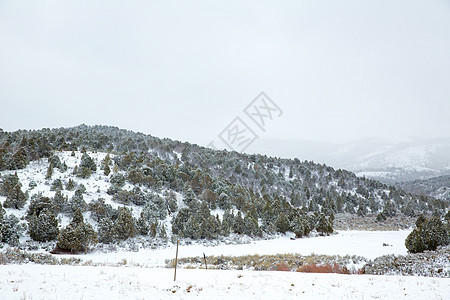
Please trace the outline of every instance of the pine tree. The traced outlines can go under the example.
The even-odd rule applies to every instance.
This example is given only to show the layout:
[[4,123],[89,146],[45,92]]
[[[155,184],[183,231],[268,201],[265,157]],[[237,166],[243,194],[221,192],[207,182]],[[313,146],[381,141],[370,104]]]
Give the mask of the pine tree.
[[280,213],[275,222],[276,230],[279,232],[284,233],[290,230],[290,222],[288,218],[285,213]]
[[50,241],[56,239],[58,235],[59,230],[58,229],[58,222],[54,214],[49,210],[44,210],[39,213],[39,216],[36,212],[32,215],[29,221],[29,230],[30,236],[33,240],[43,242]]
[[130,210],[125,207],[120,207],[118,210],[118,214],[117,218],[114,222],[114,232],[116,239],[120,240],[124,240],[130,237],[134,237],[137,233],[135,222],[135,221],[130,211]]
[[241,212],[239,210],[237,214],[234,218],[233,223],[233,231],[238,234],[243,234],[245,230],[244,229],[244,223]]
[[54,167],[52,162],[50,162],[49,165],[49,167],[48,167],[45,179],[51,179],[51,178],[53,174],[53,169]]
[[3,204],[4,207],[7,208],[21,209],[26,203],[27,201],[27,195],[24,193],[22,191],[19,184],[17,184],[12,188]]
[[114,241],[115,237],[114,224],[112,220],[108,218],[102,218],[98,223],[98,236],[99,242],[104,243],[111,243]]
[[97,234],[94,230],[90,224],[85,223],[82,215],[80,210],[76,210],[73,219],[69,225],[60,231],[57,242],[57,248],[75,253],[87,251],[89,248],[97,243]]

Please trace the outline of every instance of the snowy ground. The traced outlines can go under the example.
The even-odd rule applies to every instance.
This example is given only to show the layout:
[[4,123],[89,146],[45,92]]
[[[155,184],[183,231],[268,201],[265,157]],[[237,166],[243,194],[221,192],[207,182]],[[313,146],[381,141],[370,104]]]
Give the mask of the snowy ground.
[[2,299],[181,299],[193,298],[198,299],[330,299],[450,299],[450,280],[441,278],[353,275],[323,274],[314,274],[287,272],[225,271],[213,270],[195,270],[179,269],[177,275],[177,281],[173,282],[173,270],[135,267],[90,267],[31,265],[8,265],[0,267],[0,294]]
[[[255,241],[249,244],[227,245],[212,246],[208,247],[201,245],[196,245],[180,246],[179,251],[179,257],[189,257],[202,256],[204,252],[208,256],[218,256],[222,255],[233,256],[260,254],[278,254],[297,253],[303,255],[315,254],[338,255],[356,255],[365,257],[371,259],[388,254],[397,254],[405,255],[407,252],[404,242],[410,231],[342,231],[341,233],[326,237],[315,237],[292,240],[287,236],[269,240]],[[78,255],[74,256],[83,260],[101,263],[119,263],[126,259],[128,263],[148,267],[164,267],[166,259],[173,259],[175,255],[175,245],[168,248],[152,250],[150,249],[142,249],[137,252],[127,252],[121,251],[110,253],[102,253],[96,252],[85,255]],[[69,255],[65,255],[60,257],[69,257]],[[387,243],[390,246],[382,246]]]
[[[173,269],[163,268],[166,259],[174,258],[175,250],[173,246],[169,248],[153,250],[143,249],[137,252],[93,253],[75,256],[83,260],[114,264],[126,259],[128,265],[119,267],[95,266],[58,266],[29,264],[0,266],[0,299],[181,299],[190,298],[205,299],[348,299],[450,299],[450,279],[419,277],[323,274],[287,272],[186,269],[179,268],[177,272],[177,282],[173,281]],[[332,236],[290,240],[288,236],[266,241],[256,241],[250,244],[209,246],[195,245],[180,246],[179,257],[210,255],[235,255],[258,254],[294,253],[305,255],[313,253],[319,254],[356,255],[372,258],[386,254],[406,254],[404,240],[409,231],[376,232],[356,231],[344,231]]]

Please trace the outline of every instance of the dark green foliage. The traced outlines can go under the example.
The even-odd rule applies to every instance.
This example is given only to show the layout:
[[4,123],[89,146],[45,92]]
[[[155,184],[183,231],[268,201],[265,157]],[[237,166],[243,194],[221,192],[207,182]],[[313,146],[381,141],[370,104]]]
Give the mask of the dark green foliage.
[[56,214],[58,210],[58,209],[50,198],[42,196],[41,194],[36,194],[38,195],[33,195],[29,206],[27,212],[27,219],[30,219],[33,215],[40,216],[43,211],[48,211],[54,214]]
[[295,217],[295,218],[292,225],[292,230],[296,236],[298,238],[302,238],[300,237],[306,236],[310,233],[311,229],[306,215],[301,215],[303,216],[299,216]]
[[80,164],[76,170],[74,168],[74,172],[78,177],[85,178],[89,178],[91,175],[93,171],[94,173],[97,169],[97,166],[93,160],[87,153],[83,153]]
[[332,233],[333,233],[333,224],[331,220],[324,215],[322,214],[321,213],[318,219],[318,222],[316,226],[316,231],[321,234],[324,235],[328,235]]
[[107,176],[109,175],[111,171],[110,167],[111,161],[110,155],[108,153],[104,158],[101,163],[101,167],[104,172],[104,175]]
[[112,175],[110,179],[111,186],[109,188],[107,192],[109,195],[113,195],[119,191],[124,185],[125,187],[125,178],[122,174],[118,173],[113,175]]
[[262,232],[261,231],[259,227],[258,222],[254,217],[249,214],[247,214],[244,218],[244,234],[251,236],[260,236]]
[[61,230],[58,236],[57,247],[63,250],[68,251],[75,253],[87,251],[89,248],[97,243],[97,234],[94,230],[90,224],[85,223],[82,215],[80,210],[76,210],[72,222],[68,226]]
[[78,167],[76,173],[77,176],[81,178],[85,178],[85,179],[90,177],[92,173],[92,170],[88,168],[84,167]]
[[238,212],[234,218],[232,228],[234,233],[241,234],[243,234],[245,230],[244,227],[244,223],[241,212],[239,210]]
[[114,224],[112,220],[108,218],[104,218],[99,221],[98,226],[98,236],[99,242],[104,243],[112,243],[115,239],[115,237]]
[[165,206],[166,204],[168,214],[170,215],[178,210],[178,206],[176,197],[175,192],[174,194],[171,190],[165,197]]
[[8,169],[12,170],[16,170],[25,168],[28,164],[29,162],[27,154],[25,149],[23,148],[24,147],[20,148],[13,154],[11,158],[7,164],[8,165]]
[[383,211],[384,215],[387,217],[392,217],[397,215],[397,210],[393,202],[388,200],[385,204]]
[[183,234],[184,226],[188,219],[190,214],[189,209],[185,208],[183,208],[179,210],[177,214],[172,220],[172,233],[176,235],[181,235]]
[[61,172],[65,172],[67,168],[68,167],[63,164],[62,165],[60,158],[56,155],[52,155],[52,156],[48,158],[49,165],[51,165],[53,169],[54,168],[58,168]]
[[130,211],[130,210],[125,207],[120,207],[118,210],[118,214],[117,218],[114,222],[114,234],[117,240],[124,240],[130,237],[134,237],[137,233],[135,221]]
[[143,194],[140,190],[140,189],[136,187],[136,188],[131,191],[121,190],[120,190],[116,193],[113,195],[112,200],[118,203],[126,205],[134,204],[139,206],[143,205],[147,201],[146,200]]
[[25,204],[27,200],[27,194],[23,193],[20,187],[22,185],[16,184],[9,192],[6,199],[2,205],[6,208],[11,208],[18,209],[22,208]]
[[51,179],[51,178],[53,174],[53,163],[50,162],[49,166],[47,170],[47,172],[45,178],[46,179]]
[[15,186],[19,185],[20,188],[22,185],[17,175],[17,173],[13,174],[11,174],[0,177],[0,196],[3,196],[7,197],[12,191]]
[[80,210],[81,212],[85,212],[88,208],[87,203],[86,203],[82,194],[80,191],[81,190],[77,190],[74,195],[69,201],[68,204],[68,208],[67,210],[69,214],[73,214],[76,212],[74,211]]
[[52,202],[55,207],[55,214],[62,212],[65,213],[69,211],[68,204],[68,197],[63,194],[62,191],[58,190],[55,194],[53,198],[52,197]]
[[75,189],[75,184],[72,178],[69,178],[69,179],[66,185],[66,189],[69,191],[73,191],[71,190]]
[[50,190],[53,191],[61,190],[63,189],[63,185],[61,180],[58,178],[59,179],[55,179],[52,184]]
[[386,221],[387,219],[386,215],[382,212],[378,214],[376,218],[377,221],[380,222]]
[[80,168],[85,168],[90,170],[94,172],[97,171],[97,167],[95,163],[91,157],[86,153],[85,152],[82,156],[80,164]]
[[285,232],[290,230],[290,223],[288,218],[284,213],[280,213],[276,219],[275,223],[276,229],[278,232],[285,233]]
[[54,214],[49,210],[43,210],[38,214],[34,213],[29,220],[29,225],[28,227],[31,238],[36,241],[44,242],[53,240],[57,238],[59,230],[58,229],[58,222]]
[[98,199],[90,202],[88,206],[91,213],[92,218],[96,221],[99,222],[104,219],[106,219],[110,220],[114,217],[117,217],[117,212],[113,209],[111,205],[105,203],[104,199],[100,198]]
[[146,198],[147,202],[144,207],[143,211],[145,215],[148,219],[162,219],[166,218],[168,209],[167,208],[166,201],[160,196],[156,194],[149,194]]
[[193,208],[197,207],[198,203],[196,196],[192,188],[188,188],[186,192],[184,194],[183,201],[188,207]]
[[450,233],[448,225],[443,223],[440,218],[436,217],[427,218],[420,216],[416,223],[417,228],[412,231],[405,241],[405,245],[409,252],[414,253],[422,252],[426,250],[436,250],[438,246],[444,246],[450,244]]
[[183,234],[184,237],[194,239],[200,239],[202,235],[200,224],[196,217],[192,215],[190,215],[187,221],[184,225]]
[[6,243],[12,246],[17,246],[19,243],[19,238],[22,233],[24,229],[19,223],[19,219],[15,216],[11,214],[12,215],[4,215],[2,220],[0,220],[0,232],[1,242]]
[[104,173],[105,176],[109,176],[110,172],[111,172],[111,170],[109,166],[110,165],[105,165],[104,169],[103,167]]

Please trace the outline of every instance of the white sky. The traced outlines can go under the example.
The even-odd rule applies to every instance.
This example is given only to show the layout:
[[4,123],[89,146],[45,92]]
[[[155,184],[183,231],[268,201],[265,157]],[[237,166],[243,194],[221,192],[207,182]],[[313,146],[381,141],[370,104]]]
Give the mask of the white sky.
[[237,116],[245,117],[243,110],[261,91],[265,91],[285,113],[268,125],[267,133],[257,132],[260,137],[321,140],[339,142],[366,137],[420,136],[425,137],[449,136],[450,122],[450,1],[333,1],[10,1],[0,0],[0,128],[6,130],[74,126],[82,123],[112,125],[161,137],[168,137],[205,145],[212,140]]

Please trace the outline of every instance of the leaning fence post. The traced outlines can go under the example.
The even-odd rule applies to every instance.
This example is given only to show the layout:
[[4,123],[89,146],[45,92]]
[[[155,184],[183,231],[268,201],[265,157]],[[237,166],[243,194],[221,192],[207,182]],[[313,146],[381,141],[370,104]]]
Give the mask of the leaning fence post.
[[207,265],[205,253],[203,253],[204,259],[205,267],[207,270]]
[[179,240],[177,240],[176,255],[175,262],[174,277],[174,281],[176,281],[176,274],[177,266],[178,250]]

